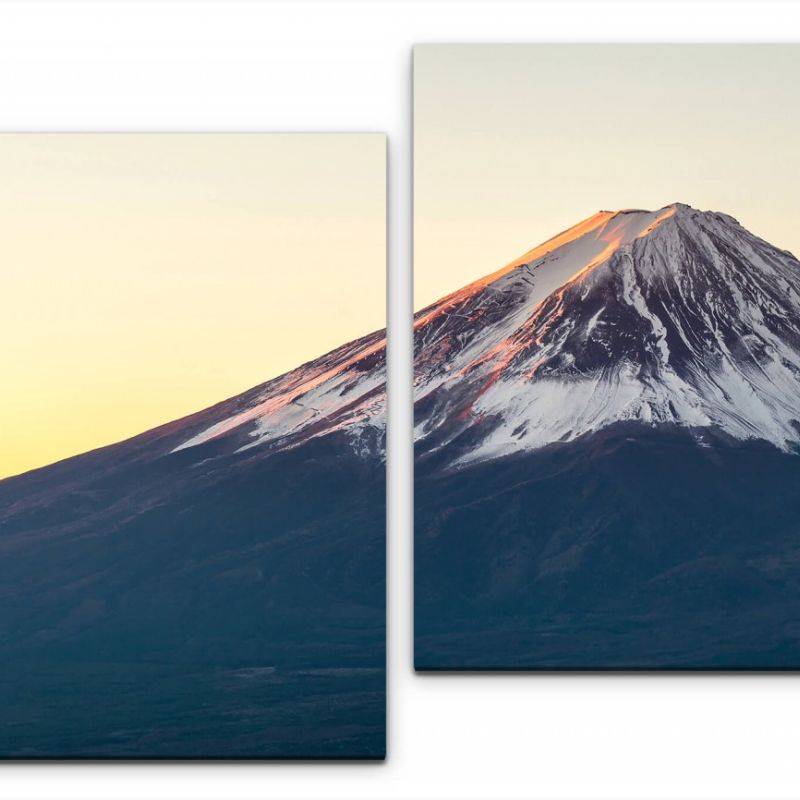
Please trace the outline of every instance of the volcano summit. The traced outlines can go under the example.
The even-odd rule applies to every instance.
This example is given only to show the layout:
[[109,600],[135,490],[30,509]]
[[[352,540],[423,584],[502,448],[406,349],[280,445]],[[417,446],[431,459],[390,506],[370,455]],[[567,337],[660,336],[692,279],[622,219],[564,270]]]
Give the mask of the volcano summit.
[[800,263],[790,254],[775,248],[746,231],[731,217],[675,204],[656,211],[602,211],[544,243],[504,269],[449,296],[416,315],[417,432],[420,443],[453,444],[467,433],[474,444],[459,456],[458,463],[470,463],[577,438],[621,421],[723,432],[739,440],[762,439],[790,452],[800,439]]

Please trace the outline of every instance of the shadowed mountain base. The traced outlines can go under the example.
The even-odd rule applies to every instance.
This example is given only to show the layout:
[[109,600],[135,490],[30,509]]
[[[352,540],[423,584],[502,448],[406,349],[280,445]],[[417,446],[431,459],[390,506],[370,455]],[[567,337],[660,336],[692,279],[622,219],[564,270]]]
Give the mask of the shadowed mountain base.
[[216,442],[165,455],[152,441],[164,432],[142,437],[0,483],[0,664],[0,755],[7,757],[115,757],[382,758],[384,751],[385,664],[384,473],[380,460],[356,456],[340,434],[308,441],[301,447],[276,453],[260,447],[241,453],[227,452]]
[[634,424],[619,424],[579,440],[455,471],[443,469],[434,456],[420,457],[416,468],[415,623],[417,669],[800,669],[800,459],[762,443],[736,441],[707,431],[702,447],[691,433],[667,425],[657,429]]

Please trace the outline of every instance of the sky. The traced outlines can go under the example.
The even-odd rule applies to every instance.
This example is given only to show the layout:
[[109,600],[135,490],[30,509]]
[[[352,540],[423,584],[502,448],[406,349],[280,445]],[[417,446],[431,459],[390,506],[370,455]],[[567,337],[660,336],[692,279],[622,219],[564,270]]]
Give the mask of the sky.
[[800,257],[800,46],[794,45],[418,45],[414,50],[414,242],[415,308],[420,308],[514,260],[517,256],[601,209],[641,208],[654,210],[674,202],[729,213],[753,233]]
[[0,376],[0,479],[120,440],[224,400],[362,335],[385,326],[386,214],[386,140],[379,134],[1,134],[0,143],[0,257],[3,271],[0,298]]

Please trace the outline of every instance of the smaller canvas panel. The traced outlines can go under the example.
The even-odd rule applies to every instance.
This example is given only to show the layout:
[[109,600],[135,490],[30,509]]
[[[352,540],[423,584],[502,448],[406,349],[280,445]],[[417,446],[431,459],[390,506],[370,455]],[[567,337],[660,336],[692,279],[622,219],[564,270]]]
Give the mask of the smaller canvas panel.
[[3,391],[0,400],[0,662],[0,758],[270,758],[381,759],[385,751],[385,138],[381,135],[160,134],[0,135],[0,214],[3,220]]

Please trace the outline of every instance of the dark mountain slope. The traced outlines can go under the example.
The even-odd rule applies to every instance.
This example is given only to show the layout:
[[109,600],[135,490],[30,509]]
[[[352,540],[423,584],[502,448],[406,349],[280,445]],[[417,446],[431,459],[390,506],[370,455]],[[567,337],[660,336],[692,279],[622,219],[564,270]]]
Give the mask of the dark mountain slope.
[[[374,386],[358,389],[364,373],[382,376],[383,360],[373,335],[209,410],[116,445],[0,482],[0,704],[5,708],[0,733],[0,754],[7,757],[321,757],[380,758],[384,751],[385,667],[385,503],[382,410],[373,408]],[[316,408],[331,379],[329,416],[302,410],[299,405],[314,392]]]
[[453,472],[418,463],[416,483],[416,665],[423,669],[573,668],[577,669],[690,668],[729,669],[800,668],[800,459],[765,445],[720,441],[701,449],[686,432],[648,430],[629,423],[571,442]]

